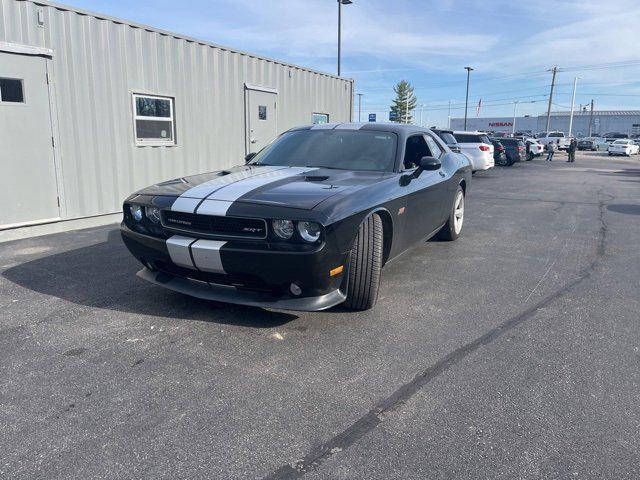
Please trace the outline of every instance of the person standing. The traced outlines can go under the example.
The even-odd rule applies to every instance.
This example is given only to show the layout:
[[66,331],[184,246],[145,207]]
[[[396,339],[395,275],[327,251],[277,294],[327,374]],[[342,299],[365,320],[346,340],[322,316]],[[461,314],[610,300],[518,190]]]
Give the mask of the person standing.
[[546,146],[547,154],[547,156],[546,161],[552,162],[553,157],[556,149],[556,145],[553,141],[549,141]]
[[577,147],[577,142],[575,138],[572,138],[569,145],[568,150],[568,158],[567,162],[571,163],[575,162],[575,155]]

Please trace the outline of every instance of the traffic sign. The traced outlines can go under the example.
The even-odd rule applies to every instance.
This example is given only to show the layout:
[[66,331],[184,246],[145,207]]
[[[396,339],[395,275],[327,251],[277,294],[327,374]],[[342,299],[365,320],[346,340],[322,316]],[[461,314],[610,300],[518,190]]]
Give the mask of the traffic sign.
[[395,121],[397,118],[397,112],[390,111],[389,114],[389,120],[391,121]]
[[374,113],[372,113],[368,115],[369,122],[376,122],[376,114]]

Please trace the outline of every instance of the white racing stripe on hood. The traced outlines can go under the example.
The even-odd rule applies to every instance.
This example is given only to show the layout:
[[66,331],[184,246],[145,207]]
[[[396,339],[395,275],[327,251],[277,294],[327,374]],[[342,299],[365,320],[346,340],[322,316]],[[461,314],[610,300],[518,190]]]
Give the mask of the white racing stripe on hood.
[[201,199],[195,198],[188,198],[180,197],[175,200],[170,209],[174,211],[189,213],[193,213],[198,205],[201,201]]
[[246,179],[271,173],[278,170],[286,169],[286,166],[264,166],[262,167],[254,167],[244,170],[213,178],[186,191],[181,194],[179,198],[188,198],[203,199],[213,192],[230,184],[241,181]]
[[[257,176],[231,184],[217,190],[207,197],[206,201],[215,200],[219,201],[232,202],[236,201],[241,197],[256,189],[289,177],[303,174],[312,171],[317,170],[317,168],[303,167],[288,167],[285,169],[276,171],[263,175]],[[199,208],[197,213],[201,213]]]
[[203,201],[199,208],[197,210],[197,214],[220,216],[226,216],[227,211],[233,202],[213,200],[207,200],[209,199]]

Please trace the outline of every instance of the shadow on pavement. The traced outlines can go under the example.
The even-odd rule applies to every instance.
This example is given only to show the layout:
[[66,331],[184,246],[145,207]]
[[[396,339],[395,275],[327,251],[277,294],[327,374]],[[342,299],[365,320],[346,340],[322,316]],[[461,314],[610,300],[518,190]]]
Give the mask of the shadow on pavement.
[[636,215],[640,215],[640,205],[632,204],[612,204],[607,206],[607,210],[618,213]]
[[79,305],[145,315],[203,321],[261,328],[271,328],[298,319],[296,315],[257,308],[213,302],[190,297],[149,284],[135,275],[141,266],[128,252],[121,241],[119,230],[109,232],[107,241],[97,244],[39,258],[7,269],[2,274],[5,278],[27,289],[40,293],[57,297]]

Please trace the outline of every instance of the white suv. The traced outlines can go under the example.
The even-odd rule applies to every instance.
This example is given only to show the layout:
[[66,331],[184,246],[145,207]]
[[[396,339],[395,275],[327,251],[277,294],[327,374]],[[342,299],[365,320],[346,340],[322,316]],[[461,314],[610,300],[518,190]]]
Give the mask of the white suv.
[[494,148],[493,144],[486,133],[474,131],[476,132],[453,131],[453,134],[461,149],[462,153],[469,158],[472,167],[472,171],[487,170],[495,166],[494,155]]

